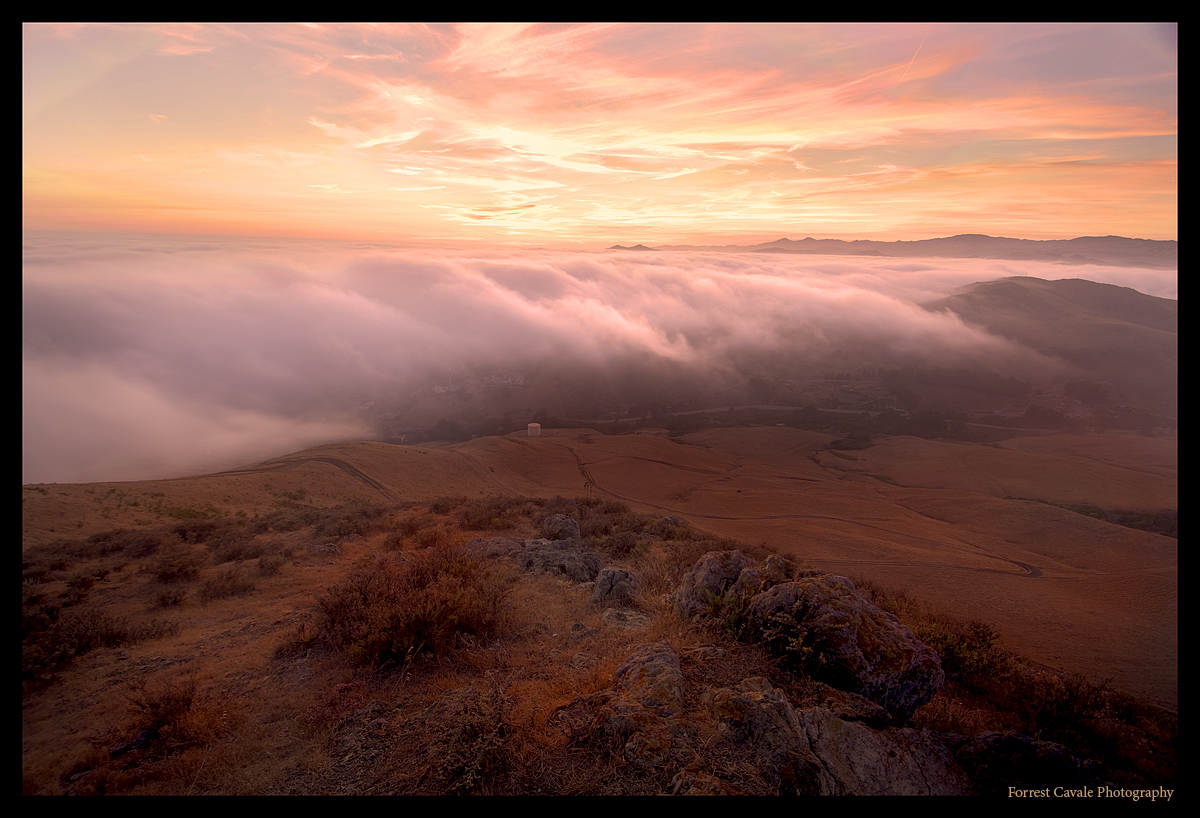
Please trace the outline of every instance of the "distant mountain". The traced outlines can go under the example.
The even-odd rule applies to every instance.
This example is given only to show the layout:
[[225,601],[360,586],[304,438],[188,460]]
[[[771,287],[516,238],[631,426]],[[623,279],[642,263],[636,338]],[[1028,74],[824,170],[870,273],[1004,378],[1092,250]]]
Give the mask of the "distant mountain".
[[1078,264],[1123,265],[1177,269],[1177,241],[1137,239],[1116,236],[1082,237],[1066,240],[1032,240],[996,237],[977,234],[963,234],[951,237],[924,240],[888,242],[865,240],[812,239],[793,240],[786,238],[751,246],[730,245],[718,246],[666,245],[651,249],[670,251],[694,251],[922,257],[980,258],[1014,260],[1031,260]]
[[960,287],[947,297],[921,305],[929,311],[950,310],[967,322],[1074,364],[1082,377],[1111,384],[1114,401],[1150,407],[1173,414],[1177,411],[1178,344],[1178,301],[1150,296],[1129,288],[1078,279],[1049,281],[1031,277],[1012,277]]
[[656,251],[656,249],[640,244],[631,247],[627,247],[619,245],[615,245],[605,249],[614,250],[639,251]]

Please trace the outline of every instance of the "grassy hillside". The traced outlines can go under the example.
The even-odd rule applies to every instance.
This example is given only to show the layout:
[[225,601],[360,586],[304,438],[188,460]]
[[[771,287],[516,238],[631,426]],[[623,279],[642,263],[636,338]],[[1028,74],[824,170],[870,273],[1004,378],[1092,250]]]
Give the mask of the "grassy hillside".
[[[667,597],[700,554],[739,545],[683,521],[638,513],[612,500],[484,496],[315,508],[294,500],[259,515],[200,518],[32,545],[24,551],[23,790],[26,794],[651,794],[671,791],[689,769],[717,776],[736,792],[766,794],[775,791],[745,747],[723,740],[701,694],[752,676],[767,678],[799,707],[830,706],[832,690],[776,660],[764,647],[676,618]],[[1049,673],[1002,649],[991,626],[935,612],[912,597],[860,578],[860,585],[938,651],[951,681],[913,717],[913,726],[971,736],[989,730],[1017,730],[1101,765],[1105,779],[1123,786],[1174,786],[1174,718],[1134,697],[1070,674]],[[651,772],[627,765],[606,735],[570,727],[572,707],[611,684],[613,672],[637,645],[666,639],[680,656],[687,701],[678,754]],[[607,563],[636,571],[644,583],[624,620],[591,604],[592,588],[559,576],[525,572],[470,541],[490,537],[538,538],[555,512],[577,520],[583,542]],[[978,792],[991,792],[996,784],[976,770]],[[741,546],[752,557],[764,557],[771,548]]]

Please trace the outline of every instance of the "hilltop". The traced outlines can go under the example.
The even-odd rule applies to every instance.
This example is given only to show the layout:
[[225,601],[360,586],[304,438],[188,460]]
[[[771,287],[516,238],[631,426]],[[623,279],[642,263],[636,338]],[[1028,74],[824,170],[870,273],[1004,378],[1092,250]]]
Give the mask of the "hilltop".
[[[1027,261],[1032,260],[1076,264],[1102,264],[1174,269],[1178,266],[1177,241],[1139,239],[1116,236],[1082,237],[1066,240],[1035,240],[995,237],[978,234],[963,234],[950,237],[910,241],[892,241],[821,239],[807,238],[795,240],[786,237],[755,245],[723,245],[719,246],[665,245],[647,249],[667,251],[702,251],[912,257],[984,258]],[[631,249],[618,246],[608,249]]]
[[[702,624],[679,620],[669,600],[684,573],[704,551],[741,548],[756,559],[775,552],[801,566],[853,578],[882,604],[889,604],[929,638],[987,622],[997,635],[987,649],[1022,656],[1062,677],[1106,681],[1172,711],[1178,702],[1176,540],[1068,510],[1083,505],[1145,516],[1177,510],[1174,440],[1108,433],[1017,438],[999,446],[880,437],[868,449],[832,449],[830,435],[772,426],[604,436],[586,428],[545,430],[443,445],[333,444],[213,475],[117,484],[23,486],[27,603],[72,622],[73,610],[90,611],[89,622],[111,623],[99,646],[64,665],[44,657],[37,666],[64,680],[26,689],[26,784],[38,791],[83,791],[102,778],[107,788],[145,787],[146,781],[106,760],[112,743],[134,740],[129,713],[162,707],[164,695],[192,695],[198,718],[213,719],[216,701],[235,722],[204,722],[189,741],[197,743],[189,771],[206,783],[197,792],[377,792],[370,753],[419,753],[396,730],[433,708],[464,730],[469,719],[473,747],[496,764],[517,746],[553,767],[559,792],[605,792],[604,784],[584,778],[612,775],[588,761],[573,784],[562,778],[560,752],[573,752],[548,717],[581,695],[596,696],[614,684],[614,672],[639,646],[666,642],[681,658],[685,690],[737,689],[749,676],[768,678],[797,708],[823,706],[800,678],[783,673],[754,647],[729,644]],[[565,512],[606,562],[645,578],[635,608],[650,617],[628,631],[589,606],[591,586],[532,574],[506,581],[505,612],[493,630],[446,648],[445,658],[397,673],[357,666],[318,639],[321,607],[313,603],[382,560],[410,564],[428,549],[455,549],[478,537],[537,537],[548,513]],[[917,722],[969,733],[968,724],[1000,724],[980,715],[965,719],[964,700],[937,698],[916,715]],[[390,769],[413,793],[465,786],[463,768]],[[664,779],[630,769],[611,780],[609,792],[669,789]],[[193,768],[218,740],[194,737],[241,735],[208,774]],[[336,790],[342,772],[361,782],[363,790]],[[737,777],[741,792],[776,785]],[[499,770],[477,772],[494,788]],[[294,765],[285,777],[272,753]],[[377,739],[363,726],[383,719]]]

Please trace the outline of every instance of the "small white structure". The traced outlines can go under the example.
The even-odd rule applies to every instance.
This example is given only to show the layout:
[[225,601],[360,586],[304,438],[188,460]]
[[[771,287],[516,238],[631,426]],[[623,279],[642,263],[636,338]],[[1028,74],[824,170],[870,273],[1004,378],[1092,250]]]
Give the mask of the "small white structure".
[[527,436],[536,437],[541,435],[541,425],[538,423],[529,423],[527,430]]

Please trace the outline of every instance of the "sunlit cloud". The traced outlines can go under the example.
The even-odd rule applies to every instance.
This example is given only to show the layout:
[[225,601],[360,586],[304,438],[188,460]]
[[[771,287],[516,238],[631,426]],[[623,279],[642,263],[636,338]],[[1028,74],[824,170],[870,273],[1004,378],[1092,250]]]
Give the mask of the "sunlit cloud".
[[[495,220],[472,218],[504,203],[495,197],[522,190],[547,193],[546,207],[522,215],[522,237],[606,246],[641,213],[648,218],[635,237],[648,242],[817,235],[911,240],[999,226],[977,221],[990,211],[1036,211],[1037,218],[999,222],[1022,238],[1117,234],[1148,238],[1175,238],[1176,27],[1156,25],[420,25],[157,25],[25,25],[23,47],[24,221],[27,229],[100,229],[346,237],[393,233],[505,241],[511,234]],[[441,208],[428,207],[431,184],[398,191],[389,181],[395,173],[436,177]],[[332,215],[323,192],[353,191]],[[1121,167],[1120,206],[1110,205],[1115,166]],[[1069,180],[1050,163],[1072,162]]]

